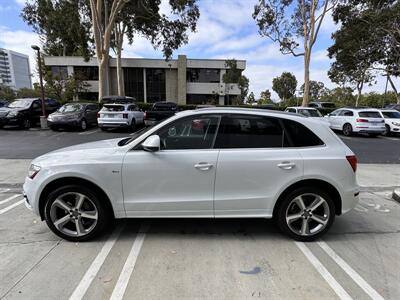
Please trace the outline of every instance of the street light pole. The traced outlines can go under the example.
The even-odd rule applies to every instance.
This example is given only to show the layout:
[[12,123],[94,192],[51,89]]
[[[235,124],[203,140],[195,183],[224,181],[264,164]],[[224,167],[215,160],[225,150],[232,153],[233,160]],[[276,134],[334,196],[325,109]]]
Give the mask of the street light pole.
[[38,59],[37,64],[38,62],[39,76],[39,80],[41,92],[41,101],[42,115],[40,118],[41,129],[47,129],[47,123],[45,105],[45,98],[43,82],[42,68],[41,59],[40,49],[38,46],[34,45],[32,45],[31,48],[37,52],[37,57]]

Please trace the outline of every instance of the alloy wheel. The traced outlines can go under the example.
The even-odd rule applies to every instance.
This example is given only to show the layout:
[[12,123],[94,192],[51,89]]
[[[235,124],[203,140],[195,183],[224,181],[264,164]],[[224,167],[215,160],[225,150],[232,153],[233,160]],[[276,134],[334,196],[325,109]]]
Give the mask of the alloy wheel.
[[350,124],[345,124],[343,128],[343,133],[346,137],[347,136],[351,135],[352,131],[352,128]]
[[57,197],[51,205],[50,212],[50,219],[56,229],[66,235],[73,237],[81,237],[90,233],[96,226],[98,219],[98,210],[93,201],[83,194],[74,192],[68,192]]
[[329,222],[330,214],[330,209],[326,200],[317,194],[311,193],[302,194],[294,198],[289,204],[286,210],[286,222],[290,230],[297,235],[306,236],[311,236],[315,235],[323,230]]

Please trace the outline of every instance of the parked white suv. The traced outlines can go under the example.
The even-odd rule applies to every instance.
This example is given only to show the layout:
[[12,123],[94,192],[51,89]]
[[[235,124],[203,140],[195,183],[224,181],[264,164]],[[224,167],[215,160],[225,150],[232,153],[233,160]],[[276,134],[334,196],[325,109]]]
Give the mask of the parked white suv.
[[327,115],[330,124],[330,128],[336,130],[342,131],[344,135],[349,136],[355,133],[367,133],[371,136],[376,136],[385,132],[385,123],[380,113],[377,109],[361,108],[342,108],[338,109]]
[[313,118],[317,119],[326,123],[328,123],[328,122],[316,108],[308,107],[297,106],[293,107],[287,107],[284,112],[288,112],[300,114],[304,116]]
[[133,131],[135,131],[137,126],[144,124],[144,112],[140,110],[136,104],[132,103],[123,104],[119,103],[114,103],[110,104],[104,104],[103,108],[99,111],[98,116],[98,125],[102,130],[106,130],[110,128],[129,128]]
[[396,110],[392,109],[381,109],[380,112],[381,116],[384,118],[385,124],[385,131],[382,135],[389,135],[393,133],[400,133],[400,112]]
[[358,201],[359,190],[355,175],[357,160],[353,153],[328,127],[313,119],[287,113],[253,109],[223,108],[208,108],[181,112],[152,127],[148,127],[128,138],[99,141],[65,148],[44,155],[33,160],[23,187],[27,206],[46,221],[52,231],[63,238],[73,241],[88,240],[103,230],[112,218],[146,218],[151,217],[172,218],[270,218],[275,217],[281,230],[295,239],[305,241],[313,240],[326,232],[332,224],[336,215],[340,215],[354,208]]

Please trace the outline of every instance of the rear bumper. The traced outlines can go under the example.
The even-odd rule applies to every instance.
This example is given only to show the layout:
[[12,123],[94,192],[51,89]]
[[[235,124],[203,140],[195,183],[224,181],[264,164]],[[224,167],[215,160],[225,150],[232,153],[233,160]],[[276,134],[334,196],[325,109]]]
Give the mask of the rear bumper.
[[127,122],[129,121],[123,122],[114,122],[98,121],[98,126],[101,128],[125,128],[130,126],[131,125]]
[[376,134],[383,133],[385,131],[385,127],[361,127],[357,126],[353,131],[355,132],[366,133],[378,133]]
[[146,126],[151,126],[156,124],[160,121],[154,120],[144,120],[145,127]]
[[359,201],[359,196],[360,190],[359,192],[359,187],[357,187],[343,192],[342,196],[341,194],[342,200],[342,208],[341,213],[344,214],[355,208]]

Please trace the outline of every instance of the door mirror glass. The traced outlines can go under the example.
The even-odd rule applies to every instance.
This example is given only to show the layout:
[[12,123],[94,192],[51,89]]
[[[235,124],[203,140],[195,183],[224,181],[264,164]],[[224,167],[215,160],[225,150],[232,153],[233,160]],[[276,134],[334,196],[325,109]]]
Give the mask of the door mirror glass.
[[143,150],[151,152],[159,151],[160,149],[160,137],[157,135],[152,135],[146,139],[142,144]]

